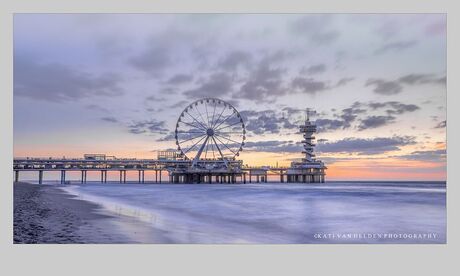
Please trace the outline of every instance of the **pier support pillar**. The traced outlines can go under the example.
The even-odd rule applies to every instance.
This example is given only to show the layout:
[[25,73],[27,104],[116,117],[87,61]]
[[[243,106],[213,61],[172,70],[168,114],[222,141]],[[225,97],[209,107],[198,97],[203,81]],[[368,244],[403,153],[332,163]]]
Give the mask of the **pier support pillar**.
[[247,174],[243,173],[243,183],[246,184],[246,175]]
[[66,175],[66,171],[65,170],[61,170],[61,184],[64,184],[66,180],[65,179]]
[[122,174],[123,174],[121,169],[119,172],[119,182],[122,183]]
[[257,183],[261,182],[260,181],[260,177],[261,176],[257,175]]
[[252,175],[250,170],[249,173],[249,183],[252,183]]
[[19,171],[17,170],[15,170],[15,179],[14,177],[16,183],[17,182],[19,181]]
[[123,173],[124,176],[122,177],[124,177],[123,182],[124,183],[126,183],[126,170],[124,170]]
[[162,183],[162,170],[159,170],[159,183]]
[[155,183],[158,183],[158,170],[155,170]]
[[84,170],[81,170],[81,183],[84,183]]
[[43,180],[43,170],[39,170],[39,184],[42,184]]

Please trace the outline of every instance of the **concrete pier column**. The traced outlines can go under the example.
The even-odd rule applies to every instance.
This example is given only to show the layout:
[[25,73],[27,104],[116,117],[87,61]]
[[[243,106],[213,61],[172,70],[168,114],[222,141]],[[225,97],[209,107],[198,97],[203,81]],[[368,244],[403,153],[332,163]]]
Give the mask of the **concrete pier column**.
[[104,181],[104,173],[102,169],[101,171],[101,183],[105,182]]
[[162,175],[161,174],[162,170],[159,170],[159,183],[162,183]]
[[145,183],[145,172],[146,171],[142,170],[142,183]]
[[252,175],[250,170],[249,173],[249,183],[252,183]]
[[64,184],[66,180],[65,181],[66,175],[66,171],[65,170],[61,170],[61,184]]
[[208,176],[208,183],[211,184],[212,184],[212,176],[210,173]]
[[39,170],[39,184],[42,184],[43,180],[43,170]]
[[19,181],[19,171],[17,170],[13,171],[15,172],[15,179],[14,177],[16,183],[17,182]]
[[108,171],[106,169],[104,172],[104,183],[108,182],[107,181],[107,175]]
[[119,182],[122,183],[122,170],[120,170],[119,173]]
[[280,173],[280,182],[283,183],[284,181],[284,177],[282,173]]
[[87,181],[87,170],[84,170],[84,183],[88,182]]
[[268,175],[266,172],[265,177],[265,183],[269,182],[268,181]]
[[138,183],[141,183],[141,170],[138,170]]
[[84,170],[81,170],[81,183],[84,183]]
[[261,176],[257,175],[257,183],[261,182],[260,181],[260,177]]
[[243,184],[246,184],[246,175],[247,174],[243,173]]
[[122,177],[124,177],[123,182],[126,183],[126,173],[127,173],[125,169],[123,172],[124,176]]

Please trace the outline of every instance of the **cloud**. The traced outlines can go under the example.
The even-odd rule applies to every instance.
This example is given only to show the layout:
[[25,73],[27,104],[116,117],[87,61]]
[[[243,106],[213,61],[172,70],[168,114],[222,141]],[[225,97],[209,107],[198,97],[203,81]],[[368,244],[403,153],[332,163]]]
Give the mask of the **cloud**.
[[289,29],[298,37],[303,37],[308,39],[310,43],[322,45],[325,44],[330,44],[338,39],[340,33],[336,30],[331,27],[332,19],[333,17],[329,15],[322,15],[318,14],[316,15],[307,15],[300,18],[294,21],[289,25]]
[[392,81],[388,81],[381,79],[370,79],[366,82],[365,86],[374,86],[374,87],[373,91],[378,94],[387,95],[392,95],[400,93],[402,91],[402,87],[399,82]]
[[336,88],[337,87],[345,85],[350,82],[354,80],[354,78],[342,78],[338,80],[336,84]]
[[282,85],[284,70],[280,68],[275,68],[270,64],[270,60],[277,57],[271,57],[263,60],[257,65],[255,69],[251,71],[246,81],[235,94],[236,97],[246,99],[252,100],[267,101],[274,100],[275,97],[285,95],[286,91],[282,87]]
[[145,98],[146,101],[161,102],[166,100],[165,98],[161,98],[154,95],[152,95]]
[[446,82],[446,77],[437,77],[433,74],[410,74],[399,78],[398,81],[401,83],[410,85],[421,84],[445,84]]
[[178,102],[169,106],[169,108],[177,108],[181,107],[185,108],[188,103],[189,105],[190,101],[184,100],[182,100]]
[[187,83],[192,81],[193,80],[193,76],[192,75],[184,74],[177,74],[168,79],[166,83],[174,85]]
[[412,152],[409,154],[405,155],[395,156],[397,158],[407,160],[425,161],[428,162],[441,162],[446,161],[447,153],[445,149],[440,149],[438,150],[420,151],[416,151]]
[[392,81],[381,79],[368,79],[364,86],[374,86],[374,92],[379,94],[386,95],[393,95],[402,92],[403,85],[414,85],[429,84],[446,85],[446,76],[442,76],[440,77],[433,74],[409,74]]
[[172,59],[170,56],[170,50],[165,46],[161,45],[157,45],[147,49],[140,54],[129,59],[129,63],[134,66],[134,67],[147,73],[153,77],[157,77],[161,75],[166,68],[172,64]]
[[440,122],[433,128],[438,128],[438,129],[442,128],[446,128],[446,124],[447,126],[446,121],[447,120],[445,120]]
[[246,142],[244,148],[245,151],[265,152],[280,153],[300,153],[302,150],[302,146],[299,144],[292,141],[284,141],[272,140],[270,141]]
[[101,120],[108,122],[114,123],[118,123],[119,122],[116,118],[112,117],[102,117]]
[[315,121],[318,127],[318,132],[325,132],[334,131],[340,129],[345,129],[350,128],[352,124],[357,118],[361,114],[366,113],[366,110],[357,107],[362,104],[356,101],[352,106],[353,107],[343,109],[340,113],[334,114],[335,119],[320,118]]
[[169,133],[158,139],[156,139],[157,142],[161,142],[165,141],[169,142],[177,140],[175,138],[175,132],[169,132]]
[[298,92],[304,93],[311,94],[321,91],[323,91],[329,88],[326,83],[321,81],[317,81],[311,78],[297,77],[292,80],[291,85],[294,90]]
[[358,126],[358,130],[362,131],[363,130],[375,128],[387,125],[393,122],[394,122],[395,118],[394,116],[369,116],[365,118],[360,120],[361,123]]
[[391,115],[398,114],[403,114],[407,112],[412,112],[420,109],[417,105],[411,104],[404,104],[400,102],[394,101],[389,101],[387,102],[383,102],[379,103],[373,102],[369,103],[368,106],[375,110],[375,109],[386,108],[391,108],[386,110],[387,114]]
[[123,92],[119,85],[121,80],[118,75],[109,73],[98,75],[83,72],[61,64],[52,63],[46,64],[39,63],[23,57],[14,57],[14,95],[21,96],[41,100],[56,102],[70,101],[95,96],[120,96]]
[[339,129],[343,129],[347,127],[346,125],[348,125],[343,120],[331,119],[318,119],[317,118],[316,123],[320,132],[324,132],[333,131]]
[[272,110],[256,111],[249,110],[245,110],[240,112],[246,126],[246,130],[258,135],[263,134],[273,134],[280,133],[281,129],[294,129],[299,126],[293,123],[287,118],[279,114]]
[[365,138],[347,138],[340,140],[332,142],[326,142],[318,144],[317,151],[321,153],[345,153],[363,155],[369,155],[386,153],[386,152],[399,150],[401,146],[410,145],[415,144],[415,137],[409,136],[395,136],[391,137],[382,137],[363,139]]
[[128,125],[129,132],[134,134],[153,133],[157,133],[164,134],[169,130],[165,128],[165,121],[157,121],[155,119],[149,120],[133,122],[132,123]]
[[243,51],[233,51],[229,53],[219,62],[220,67],[221,67],[225,70],[234,70],[243,65],[244,66],[249,66],[251,63],[252,57],[250,53]]
[[324,64],[315,64],[317,65],[313,65],[307,68],[302,68],[301,70],[301,74],[307,74],[311,75],[318,74],[322,73],[326,71],[326,65]]
[[382,46],[376,50],[375,49],[374,54],[378,55],[383,54],[389,52],[398,52],[412,47],[416,45],[417,43],[417,41],[413,40],[409,41],[402,41],[387,43]]
[[206,97],[217,97],[221,96],[226,95],[231,92],[233,85],[233,80],[231,76],[225,73],[215,73],[211,75],[210,74],[209,78],[198,87],[197,88],[185,91],[182,93],[189,98],[194,99]]

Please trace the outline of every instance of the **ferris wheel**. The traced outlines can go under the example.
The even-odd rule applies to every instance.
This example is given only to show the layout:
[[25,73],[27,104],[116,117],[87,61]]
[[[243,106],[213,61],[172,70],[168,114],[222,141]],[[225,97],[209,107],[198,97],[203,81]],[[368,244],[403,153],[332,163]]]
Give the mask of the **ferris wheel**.
[[233,160],[243,150],[246,132],[244,122],[241,116],[234,106],[222,100],[214,98],[205,98],[195,101],[186,107],[179,117],[176,125],[175,134],[177,149],[184,158],[195,162],[199,160]]

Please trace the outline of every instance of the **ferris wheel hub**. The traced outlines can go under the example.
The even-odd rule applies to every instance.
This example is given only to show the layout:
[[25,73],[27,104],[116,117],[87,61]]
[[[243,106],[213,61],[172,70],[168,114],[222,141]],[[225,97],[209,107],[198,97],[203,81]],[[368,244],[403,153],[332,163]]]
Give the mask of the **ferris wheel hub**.
[[208,136],[213,136],[214,134],[214,129],[210,128],[208,128],[206,132]]

